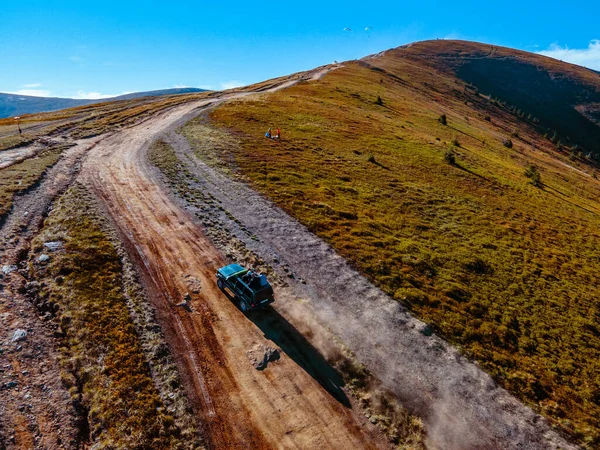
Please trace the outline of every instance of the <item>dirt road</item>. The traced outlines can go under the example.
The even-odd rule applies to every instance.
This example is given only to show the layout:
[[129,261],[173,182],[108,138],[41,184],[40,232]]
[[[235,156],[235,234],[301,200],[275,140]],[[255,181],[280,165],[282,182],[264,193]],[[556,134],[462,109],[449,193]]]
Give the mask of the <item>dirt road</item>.
[[[328,245],[275,205],[246,185],[198,160],[186,139],[178,133],[170,133],[166,139],[182,161],[188,161],[188,169],[197,182],[193,189],[203,192],[211,202],[196,204],[191,210],[203,220],[221,229],[221,233],[236,238],[251,252],[258,255],[288,279],[287,298],[274,306],[293,322],[305,321],[309,311],[316,315],[320,323],[331,329],[409,410],[424,418],[430,444],[446,450],[487,449],[566,449],[577,448],[551,429],[546,421],[499,386],[482,370],[441,339],[427,331],[425,324],[411,316],[405,308],[375,287],[355,270]],[[293,311],[286,311],[286,306],[296,304]]]
[[[274,345],[264,334],[262,330],[237,309],[215,285],[215,270],[227,262],[185,212],[153,180],[154,172],[146,160],[145,151],[154,137],[209,103],[204,101],[166,111],[146,122],[104,139],[88,156],[79,179],[91,187],[103,202],[116,224],[133,257],[142,269],[142,275],[174,354],[182,370],[184,380],[201,417],[211,448],[220,449],[273,448],[370,449],[387,447],[386,439],[350,408],[350,402],[333,377],[330,381],[332,385],[328,391],[295,359],[283,351],[281,359],[271,364],[263,371],[258,371],[251,365],[246,352],[256,344]],[[191,292],[190,283],[202,285],[199,293],[193,294],[189,309],[176,306],[187,292]]]
[[[166,110],[147,121],[102,140],[88,156],[80,177],[103,201],[139,267],[191,397],[198,408],[211,448],[225,449],[244,448],[386,448],[386,440],[354,411],[337,375],[285,317],[288,312],[271,312],[269,320],[279,321],[278,330],[286,330],[289,339],[282,339],[262,320],[244,316],[215,286],[214,270],[227,262],[184,205],[174,200],[156,180],[156,172],[147,161],[146,150],[157,136],[168,135],[181,156],[190,157],[191,151],[173,131],[206,108],[223,100],[215,98]],[[196,161],[196,173],[205,184],[201,188],[218,201],[221,211],[249,231],[245,243],[267,259],[286,263],[301,282],[290,286],[289,296],[307,301],[322,324],[328,326],[407,407],[425,418],[430,442],[434,448],[459,449],[575,448],[550,428],[545,421],[495,384],[491,378],[442,340],[426,332],[425,325],[359,275],[327,245],[273,205],[241,183],[236,183]],[[283,357],[262,372],[254,369],[245,353],[258,343],[281,348]],[[186,292],[192,291],[196,287],[188,308],[177,307]],[[230,97],[251,95],[237,92]]]

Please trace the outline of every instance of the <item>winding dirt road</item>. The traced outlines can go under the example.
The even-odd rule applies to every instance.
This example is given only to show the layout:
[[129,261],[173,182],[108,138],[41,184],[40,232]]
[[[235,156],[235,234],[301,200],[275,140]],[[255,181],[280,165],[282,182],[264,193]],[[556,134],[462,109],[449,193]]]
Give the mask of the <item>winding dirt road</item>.
[[[276,311],[270,315],[280,322],[275,329],[259,318],[246,317],[216,288],[215,270],[228,262],[182,203],[175,200],[156,179],[157,173],[147,160],[147,149],[156,138],[184,139],[172,131],[209,107],[230,98],[246,96],[253,93],[238,92],[169,109],[140,124],[106,137],[89,153],[79,178],[97,194],[112,217],[133,260],[137,263],[164,332],[181,371],[184,383],[203,425],[209,448],[220,449],[272,448],[323,449],[381,449],[389,447],[388,440],[363,418],[345,393],[338,375],[288,321]],[[429,443],[436,449],[559,449],[576,448],[552,430],[544,420],[497,385],[485,373],[436,336],[426,337],[422,332],[425,325],[359,275],[329,247],[288,216],[242,184],[216,180],[221,176],[198,162],[195,173],[205,180],[207,193],[252,230],[260,241],[268,242],[306,282],[295,297],[312,299],[315,313],[409,409],[425,418]],[[246,352],[257,344],[276,346],[282,351],[282,358],[259,372],[250,364]],[[193,292],[196,285],[189,308],[178,307],[186,292]],[[293,79],[268,88],[274,90],[294,84]],[[247,200],[262,213],[244,211],[248,204]],[[312,79],[320,78],[326,69],[313,72]],[[230,186],[235,192],[219,191],[219,186]],[[178,152],[191,153],[183,143]]]
[[[155,137],[192,116],[215,100],[206,100],[171,109],[141,124],[106,138],[90,152],[79,178],[95,192],[113,218],[132,257],[139,267],[167,339],[181,369],[184,382],[204,426],[209,448],[221,449],[274,448],[362,449],[387,448],[387,440],[350,407],[351,403],[333,376],[327,383],[312,377],[300,360],[283,352],[280,360],[270,364],[264,371],[258,371],[251,364],[245,352],[257,344],[275,345],[264,336],[263,330],[240,312],[215,285],[215,270],[227,262],[183,209],[176,205],[153,179],[155,173],[146,160],[146,150]],[[198,294],[193,294],[189,309],[176,306],[190,289],[190,279],[202,286]],[[327,391],[322,385],[332,385]]]

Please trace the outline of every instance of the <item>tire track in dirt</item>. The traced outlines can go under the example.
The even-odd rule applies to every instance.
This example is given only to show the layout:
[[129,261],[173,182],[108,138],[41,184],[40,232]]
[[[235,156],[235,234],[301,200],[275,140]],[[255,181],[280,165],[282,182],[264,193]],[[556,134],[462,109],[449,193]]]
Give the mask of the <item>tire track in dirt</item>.
[[[8,276],[0,276],[0,329],[4,330],[0,343],[4,350],[0,352],[0,449],[26,448],[30,449],[53,448],[73,449],[80,445],[77,420],[78,416],[67,389],[61,381],[60,373],[62,369],[58,363],[60,341],[48,316],[35,307],[27,296],[20,293],[20,288],[26,280],[21,272],[14,272]],[[80,162],[87,152],[97,144],[101,137],[76,141],[74,146],[64,151],[59,161],[48,170],[39,183],[27,192],[16,196],[11,212],[0,224],[0,259],[3,264],[19,264],[29,248],[31,238],[40,230],[44,217],[53,200],[66,190],[79,171]],[[11,343],[9,332],[23,327],[29,334],[23,342]],[[18,377],[18,385],[12,390],[5,389],[5,376]]]
[[[216,287],[215,270],[227,261],[188,216],[152,179],[154,172],[146,160],[146,150],[154,137],[209,103],[204,101],[166,111],[141,125],[111,136],[98,145],[89,155],[80,177],[99,197],[114,220],[133,259],[142,270],[141,274],[173,352],[184,372],[182,376],[192,399],[199,409],[212,449],[273,448],[371,449],[387,447],[386,439],[328,392],[304,370],[286,355],[261,372],[254,369],[245,353],[256,344],[273,345],[256,325],[246,318]],[[202,282],[200,294],[193,294],[189,311],[176,305],[187,291],[186,274]]]
[[[416,319],[402,306],[366,280],[327,244],[271,202],[244,184],[198,160],[184,137],[175,132],[168,134],[167,141],[198,181],[196,188],[211,199],[211,203],[201,204],[195,212],[223,228],[228,235],[237,237],[250,251],[266,260],[271,267],[292,268],[288,301],[277,302],[273,308],[299,322],[306,321],[307,311],[315,314],[321,323],[330,328],[357,357],[409,410],[425,419],[430,444],[442,449],[573,449],[577,447],[551,428],[548,422],[495,383],[490,376],[429,330],[426,324]],[[286,311],[287,306],[298,302],[302,298],[302,305]]]

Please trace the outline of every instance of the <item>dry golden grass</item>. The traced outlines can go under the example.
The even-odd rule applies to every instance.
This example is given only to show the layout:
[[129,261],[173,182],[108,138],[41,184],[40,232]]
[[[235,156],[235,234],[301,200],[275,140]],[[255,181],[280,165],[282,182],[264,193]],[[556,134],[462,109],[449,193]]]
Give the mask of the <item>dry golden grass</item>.
[[26,191],[39,182],[49,168],[57,162],[61,154],[68,146],[59,146],[44,150],[34,157],[0,170],[0,221],[4,218],[11,209],[15,195]]
[[[232,101],[211,113],[214,126],[231,131],[240,144],[220,153],[224,161],[231,161],[260,190],[333,246],[378,285],[478,361],[502,385],[590,448],[600,444],[600,231],[600,184],[590,176],[590,168],[571,160],[537,132],[535,124],[512,113],[509,108],[495,104],[457,80],[413,59],[404,60],[396,56],[350,63],[314,83],[301,83],[284,91],[248,100]],[[542,188],[534,187],[523,173],[531,163],[540,168]],[[282,127],[281,143],[263,138],[267,127]],[[450,147],[457,163],[449,166],[444,157]],[[513,143],[512,149],[502,143],[509,137]],[[447,126],[438,120],[443,113],[447,118]]]
[[153,448],[198,448],[198,444],[188,430],[181,430],[160,399],[127,306],[124,294],[121,261],[113,245],[99,224],[102,219],[90,200],[90,195],[82,186],[75,185],[58,202],[45,223],[42,232],[33,242],[33,247],[41,252],[43,241],[64,241],[64,251],[53,252],[47,267],[36,265],[35,276],[43,285],[41,295],[55,308],[60,330],[64,336],[61,363],[63,367],[62,377],[89,426],[89,440],[100,448],[148,449]]

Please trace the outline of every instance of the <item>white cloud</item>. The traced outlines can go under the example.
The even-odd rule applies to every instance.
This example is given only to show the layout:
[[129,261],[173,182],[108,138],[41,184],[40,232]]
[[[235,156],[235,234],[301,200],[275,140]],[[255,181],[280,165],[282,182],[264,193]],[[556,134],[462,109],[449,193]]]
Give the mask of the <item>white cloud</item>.
[[177,84],[172,86],[174,87],[172,88],[179,89],[184,88],[188,88],[191,86],[185,85],[181,85]]
[[235,80],[230,80],[232,81],[222,82],[220,84],[220,88],[224,90],[229,89],[240,87],[244,85],[241,81]]
[[118,95],[123,95],[121,94],[104,94],[97,92],[86,92],[81,90],[76,92],[76,95],[72,98],[79,99],[85,99],[92,100],[108,98],[117,96]]
[[215,86],[213,85],[200,85],[198,86],[200,89],[211,90],[215,90]]
[[51,96],[51,92],[49,90],[33,89],[23,89],[15,91],[11,92],[7,92],[10,94],[28,96],[43,97],[47,97]]
[[441,38],[443,40],[466,40],[464,36],[457,32],[452,32]]
[[587,48],[583,49],[571,49],[567,47],[563,47],[557,44],[553,44],[546,50],[538,52],[539,54],[586,67],[600,71],[600,40],[595,39],[590,42]]
[[23,87],[29,89],[38,88],[42,86],[42,84],[40,83],[33,83],[29,84],[24,84]]
[[104,94],[97,92],[87,92],[82,90],[78,90],[75,96],[69,97],[75,99],[96,100],[105,99],[133,93],[133,91],[127,91],[119,93],[113,94]]

